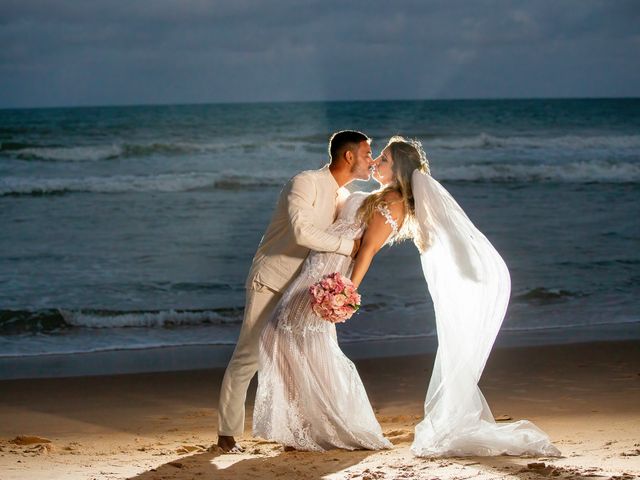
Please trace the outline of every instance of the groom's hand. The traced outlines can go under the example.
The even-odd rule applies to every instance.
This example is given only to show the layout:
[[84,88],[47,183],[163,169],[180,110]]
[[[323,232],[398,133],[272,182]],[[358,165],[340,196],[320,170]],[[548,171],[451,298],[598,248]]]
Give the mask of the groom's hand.
[[355,258],[357,254],[361,244],[361,238],[356,238],[358,239],[354,239],[354,245],[351,253],[351,257],[354,258]]

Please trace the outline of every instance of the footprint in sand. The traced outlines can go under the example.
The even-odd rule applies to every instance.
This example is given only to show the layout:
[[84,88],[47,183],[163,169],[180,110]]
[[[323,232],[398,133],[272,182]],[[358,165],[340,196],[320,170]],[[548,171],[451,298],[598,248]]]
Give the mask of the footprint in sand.
[[54,449],[53,445],[50,443],[46,443],[44,444],[39,444],[25,451],[28,453],[37,454],[46,454],[51,453]]
[[196,452],[203,452],[207,451],[207,447],[203,445],[183,445],[177,449],[176,453],[182,454],[186,454]]
[[624,452],[620,454],[621,456],[626,457],[636,456],[640,456],[640,449],[636,449],[628,452]]
[[[25,447],[22,453],[27,454],[46,454],[51,453],[54,449],[53,442],[49,439],[42,437],[30,435],[19,435],[8,442],[21,447]],[[11,450],[12,453],[18,453],[17,451]]]
[[512,420],[512,417],[510,415],[504,414],[503,415],[499,415],[494,417],[494,420],[497,421],[507,421]]
[[386,433],[387,438],[395,445],[402,443],[408,442],[412,442],[414,438],[414,435],[412,431],[401,429],[397,430],[394,430]]
[[535,474],[547,477],[551,476],[555,477],[560,476],[563,474],[569,474],[569,478],[572,478],[572,474],[578,473],[578,471],[574,469],[570,469],[548,465],[543,462],[535,462],[531,463],[528,463],[526,467],[521,469],[518,473],[535,473]]
[[9,442],[11,443],[22,446],[40,444],[48,444],[53,443],[48,439],[43,437],[28,435],[19,435]]
[[63,451],[69,454],[76,455],[80,453],[80,450],[81,444],[77,442],[72,442],[62,448]]

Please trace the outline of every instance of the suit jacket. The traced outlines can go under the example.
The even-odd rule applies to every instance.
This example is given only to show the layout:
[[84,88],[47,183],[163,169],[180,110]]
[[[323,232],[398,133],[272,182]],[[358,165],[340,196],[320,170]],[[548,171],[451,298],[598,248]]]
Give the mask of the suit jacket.
[[327,228],[334,222],[338,209],[349,194],[347,189],[339,187],[326,164],[322,169],[304,171],[293,177],[284,187],[280,194],[279,199],[271,220],[255,254],[247,281],[247,289],[256,281],[278,292],[284,291],[297,274],[303,262],[311,250],[325,252],[335,252],[345,255],[350,255],[354,244],[353,240],[339,237],[326,232]]

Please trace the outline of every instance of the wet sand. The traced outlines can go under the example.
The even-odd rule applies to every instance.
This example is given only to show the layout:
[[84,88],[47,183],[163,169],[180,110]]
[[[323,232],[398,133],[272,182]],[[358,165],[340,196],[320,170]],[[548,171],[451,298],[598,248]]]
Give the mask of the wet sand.
[[[216,440],[218,390],[223,371],[216,369],[177,372],[0,381],[0,479],[211,479],[271,478],[290,479],[349,479],[574,478],[634,478],[640,475],[640,342],[630,341],[503,349],[494,350],[480,384],[496,418],[529,419],[546,431],[563,454],[561,458],[478,457],[425,459],[414,458],[410,451],[414,425],[420,420],[433,354],[362,360],[356,362],[383,430],[396,447],[389,451],[284,452],[281,446],[251,437],[251,411],[249,407],[245,434],[239,441],[245,448],[244,454],[225,454],[212,446]],[[251,408],[255,384],[248,395]]]

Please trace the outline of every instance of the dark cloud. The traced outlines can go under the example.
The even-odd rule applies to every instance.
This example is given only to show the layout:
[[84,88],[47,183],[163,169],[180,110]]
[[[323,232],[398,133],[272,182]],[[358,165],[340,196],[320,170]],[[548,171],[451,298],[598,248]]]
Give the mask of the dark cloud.
[[287,100],[572,96],[639,96],[640,88],[640,3],[634,0],[617,2],[580,0],[550,1],[370,1],[366,2],[237,0],[231,1],[181,0],[136,1],[94,0],[88,2],[19,0],[0,3],[0,107],[20,106]]

